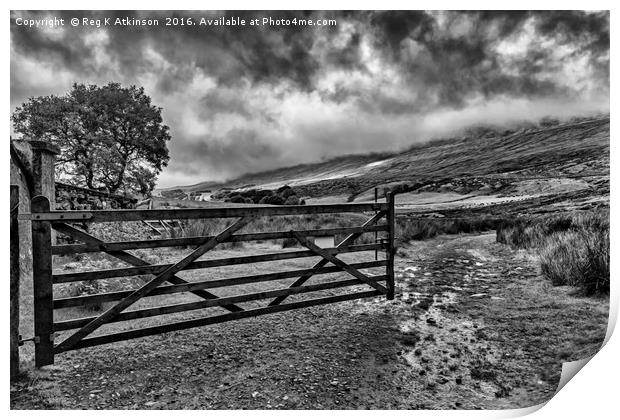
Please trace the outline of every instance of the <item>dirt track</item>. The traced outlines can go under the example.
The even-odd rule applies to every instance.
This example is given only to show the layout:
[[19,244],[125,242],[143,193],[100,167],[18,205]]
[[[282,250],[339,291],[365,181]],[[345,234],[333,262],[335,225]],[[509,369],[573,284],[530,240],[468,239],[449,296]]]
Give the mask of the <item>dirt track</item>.
[[11,408],[78,408],[263,409],[267,408],[316,409],[378,408],[383,409],[520,408],[540,403],[552,396],[559,379],[562,360],[571,360],[595,353],[605,334],[608,308],[606,300],[571,296],[569,289],[551,287],[539,276],[531,259],[495,242],[495,234],[443,237],[413,244],[400,250],[396,263],[398,296],[390,303],[383,298],[318,307],[152,337],[63,354],[52,369],[30,374],[11,387]]

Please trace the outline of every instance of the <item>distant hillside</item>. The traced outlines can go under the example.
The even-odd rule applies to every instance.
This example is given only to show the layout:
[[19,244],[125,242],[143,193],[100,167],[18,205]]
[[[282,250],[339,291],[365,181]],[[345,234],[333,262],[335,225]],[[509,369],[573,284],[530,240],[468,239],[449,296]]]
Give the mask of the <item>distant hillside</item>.
[[179,188],[187,192],[204,190],[256,188],[261,189],[274,189],[286,184],[294,187],[308,197],[317,197],[343,195],[350,200],[374,187],[405,183],[416,184],[458,178],[489,177],[495,179],[510,177],[541,177],[564,178],[595,176],[609,176],[609,116],[562,123],[554,123],[508,131],[477,129],[465,136],[418,145],[399,153],[344,156],[318,163],[300,165],[247,175],[222,183],[206,182]]

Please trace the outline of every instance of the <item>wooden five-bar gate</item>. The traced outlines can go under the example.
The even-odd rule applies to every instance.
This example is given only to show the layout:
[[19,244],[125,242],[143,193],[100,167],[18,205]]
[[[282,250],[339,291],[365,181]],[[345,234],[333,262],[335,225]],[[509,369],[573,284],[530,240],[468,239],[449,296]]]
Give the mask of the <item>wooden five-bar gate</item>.
[[[194,209],[114,210],[90,211],[51,211],[47,197],[38,196],[31,200],[31,213],[20,217],[32,221],[35,365],[40,366],[52,364],[55,355],[66,351],[162,333],[295,309],[381,295],[394,299],[394,197],[388,193],[386,203],[356,203],[324,205],[241,207]],[[214,219],[215,218],[233,219],[229,225],[217,235],[107,242],[96,237],[80,227],[93,223],[100,223],[160,220]],[[237,233],[255,219],[268,216],[309,215],[331,213],[362,213],[370,217],[360,226],[269,232]],[[320,256],[318,263],[305,269],[199,281],[187,281],[178,276],[181,271]],[[221,243],[278,239],[293,238],[306,249],[282,252],[214,259],[198,259]],[[136,289],[62,298],[54,298],[54,284],[143,275],[151,275]],[[52,256],[91,252],[103,252],[126,263],[127,267],[81,272],[53,272]],[[222,307],[226,313],[177,321],[124,331],[92,336],[93,332],[106,324],[214,307]],[[174,264],[153,264],[127,251],[139,249],[195,246],[194,250]],[[210,290],[252,283],[266,282],[295,278],[287,287],[221,298]],[[192,302],[125,311],[142,298],[182,292],[191,293],[201,299]],[[104,302],[117,302],[97,316],[55,321],[54,310]],[[355,286],[359,289],[342,294],[284,303],[288,296]],[[306,285],[311,276],[339,272],[348,273],[352,278]],[[338,255],[375,250],[375,258],[355,263],[345,263]],[[329,235],[348,235],[332,248],[320,248],[311,238]],[[73,239],[76,243],[53,245],[52,230]],[[367,275],[359,270],[385,266],[385,275]],[[370,243],[356,244],[357,238],[374,231],[375,240]],[[268,302],[265,306],[244,309],[242,303],[262,300]],[[68,331],[62,341],[55,343],[56,333]],[[384,251],[385,259],[376,258],[376,251]],[[386,233],[378,239],[376,232]],[[359,285],[365,286],[367,290],[360,291]]]

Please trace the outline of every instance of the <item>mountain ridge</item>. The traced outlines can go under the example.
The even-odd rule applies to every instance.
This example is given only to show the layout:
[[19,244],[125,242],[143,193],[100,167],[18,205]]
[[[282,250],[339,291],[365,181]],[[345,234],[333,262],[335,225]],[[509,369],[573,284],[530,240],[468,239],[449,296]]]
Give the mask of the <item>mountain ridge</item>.
[[226,182],[202,182],[191,185],[166,188],[161,191],[180,189],[187,192],[222,189],[272,189],[284,185],[294,186],[310,198],[333,194],[347,194],[355,196],[372,187],[402,182],[422,183],[447,178],[491,176],[495,177],[516,176],[552,176],[575,177],[593,175],[604,176],[609,174],[609,128],[610,116],[584,117],[579,119],[546,126],[526,127],[514,130],[478,129],[478,134],[430,141],[398,152],[346,155],[315,163],[303,164],[246,174]]

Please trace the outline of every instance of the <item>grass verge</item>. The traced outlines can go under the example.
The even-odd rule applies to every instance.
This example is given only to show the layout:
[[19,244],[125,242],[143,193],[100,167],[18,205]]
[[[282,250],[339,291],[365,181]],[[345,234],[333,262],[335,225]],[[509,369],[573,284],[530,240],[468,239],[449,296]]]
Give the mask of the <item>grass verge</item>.
[[497,241],[519,249],[530,249],[539,257],[541,273],[555,285],[566,285],[578,287],[587,295],[598,294],[608,294],[610,285],[609,256],[610,243],[609,234],[609,211],[571,213],[555,216],[530,219],[518,219],[508,222],[503,222],[497,230]]

